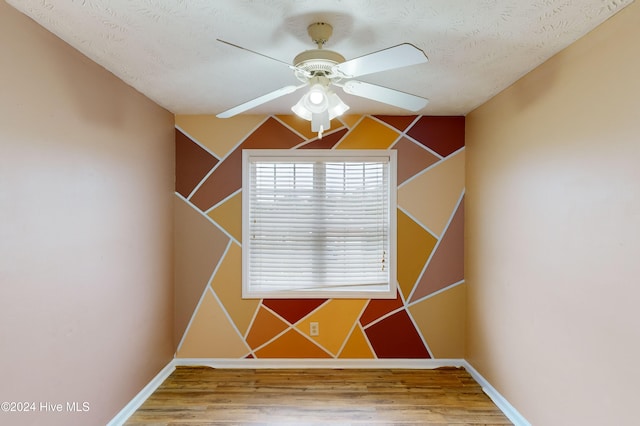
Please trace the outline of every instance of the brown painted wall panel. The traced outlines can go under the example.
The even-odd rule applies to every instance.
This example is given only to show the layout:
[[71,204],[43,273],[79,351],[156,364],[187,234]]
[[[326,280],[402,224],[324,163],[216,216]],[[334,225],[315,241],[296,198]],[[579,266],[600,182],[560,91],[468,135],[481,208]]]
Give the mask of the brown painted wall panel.
[[236,149],[222,161],[197,190],[190,200],[194,205],[203,211],[206,211],[241,188],[242,176],[241,172],[242,168],[242,154],[241,149]]
[[418,117],[414,115],[412,116],[400,116],[380,115],[376,115],[375,118],[379,119],[401,131],[405,131],[410,124]]
[[440,155],[446,157],[461,148],[465,145],[465,117],[461,116],[423,116],[410,128],[407,134],[419,142],[428,147]]
[[174,305],[175,346],[177,346],[208,283],[213,271],[220,261],[229,241],[228,237],[195,209],[181,198],[174,196]]
[[175,183],[175,190],[184,197],[188,197],[195,187],[214,166],[218,163],[218,159],[194,142],[180,131],[176,128],[175,143],[176,158]]
[[464,198],[463,198],[454,215],[448,227],[440,241],[415,289],[410,301],[413,302],[417,300],[458,282],[464,280]]
[[431,358],[419,334],[409,316],[406,310],[402,310],[365,329],[365,332],[368,337],[374,351],[378,358]]
[[242,149],[259,149],[263,148],[276,149],[288,149],[302,142],[301,138],[271,117],[254,132],[237,148],[228,156],[222,162],[189,200],[202,210],[206,211],[242,187]]
[[402,138],[392,147],[398,151],[397,160],[397,183],[400,185],[413,176],[439,161],[439,157],[433,154],[428,150],[405,137]]

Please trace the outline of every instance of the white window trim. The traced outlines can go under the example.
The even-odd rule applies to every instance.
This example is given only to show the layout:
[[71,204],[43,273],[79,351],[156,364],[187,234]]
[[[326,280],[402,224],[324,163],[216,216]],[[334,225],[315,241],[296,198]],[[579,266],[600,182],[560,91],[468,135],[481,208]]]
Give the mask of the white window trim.
[[365,157],[384,158],[389,164],[389,257],[388,261],[389,273],[389,285],[383,290],[370,290],[363,288],[356,290],[344,290],[328,289],[319,291],[313,290],[285,290],[259,291],[249,288],[248,272],[249,250],[242,249],[242,297],[246,299],[267,298],[299,299],[304,298],[349,298],[372,299],[393,299],[397,297],[397,158],[397,152],[393,150],[328,150],[324,149],[314,150],[249,149],[244,149],[243,154],[243,165],[242,176],[243,182],[242,207],[242,233],[243,247],[250,238],[248,226],[249,214],[250,193],[247,189],[250,183],[250,171],[249,160],[256,157],[285,157],[290,158],[301,157],[323,157],[341,160],[351,157],[358,161],[362,161]]

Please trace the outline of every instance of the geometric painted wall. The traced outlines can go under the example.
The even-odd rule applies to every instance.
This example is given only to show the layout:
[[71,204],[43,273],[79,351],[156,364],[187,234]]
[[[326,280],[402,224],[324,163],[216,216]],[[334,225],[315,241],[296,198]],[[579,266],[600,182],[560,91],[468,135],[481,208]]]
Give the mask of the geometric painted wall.
[[[239,116],[222,120],[208,115],[177,115],[176,120],[175,278],[176,287],[175,304],[176,358],[340,358],[363,359],[403,358],[463,358],[466,293],[463,270],[464,184],[464,117],[396,116],[344,116],[332,121],[330,130],[320,139],[310,131],[310,123],[293,116]],[[398,293],[395,300],[342,299],[241,299],[242,230],[241,225],[241,150],[245,148],[312,149],[395,149],[398,155],[397,200]],[[320,336],[309,336],[309,322],[319,322]]]

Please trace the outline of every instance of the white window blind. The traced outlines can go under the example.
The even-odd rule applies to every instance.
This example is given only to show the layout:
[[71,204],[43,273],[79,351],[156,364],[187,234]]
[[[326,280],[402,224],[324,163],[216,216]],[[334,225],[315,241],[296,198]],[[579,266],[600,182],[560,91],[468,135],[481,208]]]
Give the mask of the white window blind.
[[243,188],[243,297],[395,297],[395,151],[379,150],[336,151],[330,150],[281,151],[275,150],[245,150]]

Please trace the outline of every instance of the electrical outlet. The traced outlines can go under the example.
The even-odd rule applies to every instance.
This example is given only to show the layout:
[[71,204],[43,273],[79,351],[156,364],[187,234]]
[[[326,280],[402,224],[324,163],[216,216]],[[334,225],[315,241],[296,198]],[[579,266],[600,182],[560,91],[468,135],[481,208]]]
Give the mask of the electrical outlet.
[[319,334],[319,323],[317,322],[311,322],[310,325],[310,335],[313,336],[318,336]]

